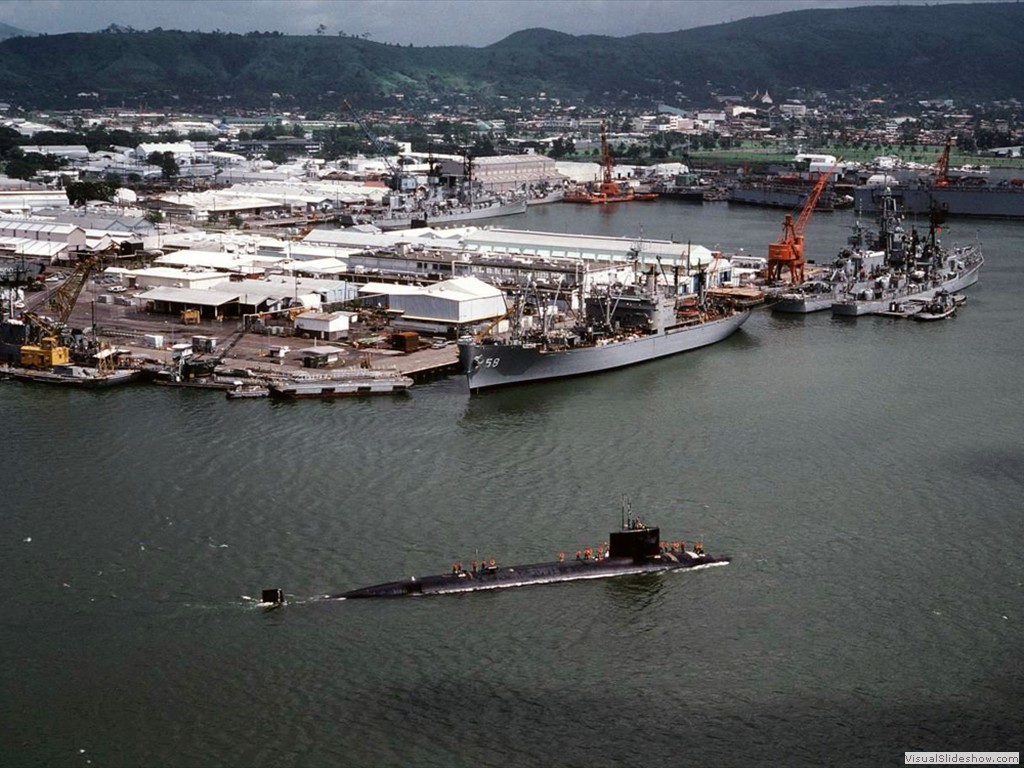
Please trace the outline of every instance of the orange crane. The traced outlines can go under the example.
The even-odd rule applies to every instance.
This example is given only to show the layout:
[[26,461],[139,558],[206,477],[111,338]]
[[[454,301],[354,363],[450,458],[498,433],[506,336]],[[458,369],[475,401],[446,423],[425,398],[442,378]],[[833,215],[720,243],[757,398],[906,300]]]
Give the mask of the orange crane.
[[944,187],[949,185],[948,169],[952,142],[954,137],[952,135],[948,135],[942,152],[936,164],[935,170],[936,174],[935,185]]
[[609,146],[606,123],[602,123],[601,130],[601,141],[602,163],[603,170],[602,181],[593,188],[579,188],[568,191],[563,197],[563,201],[579,203],[601,203],[651,200],[658,197],[657,193],[649,192],[637,192],[630,186],[622,188],[618,182],[614,180],[614,167],[615,163]]
[[788,268],[791,283],[795,285],[803,282],[805,261],[803,253],[804,234],[811,215],[829,179],[839,163],[838,159],[828,170],[821,174],[806,201],[795,223],[791,214],[787,213],[784,219],[782,232],[775,243],[769,244],[768,251],[767,277],[771,281],[780,281],[783,267]]

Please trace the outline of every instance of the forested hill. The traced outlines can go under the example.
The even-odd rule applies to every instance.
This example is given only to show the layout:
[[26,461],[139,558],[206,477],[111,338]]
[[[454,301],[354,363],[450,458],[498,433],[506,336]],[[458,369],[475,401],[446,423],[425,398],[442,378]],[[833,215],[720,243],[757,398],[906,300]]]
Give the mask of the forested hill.
[[365,106],[381,104],[402,93],[407,103],[437,97],[447,102],[461,94],[477,99],[546,95],[607,105],[653,101],[704,104],[710,93],[749,93],[765,89],[782,98],[801,88],[839,95],[852,89],[886,97],[1003,99],[1024,96],[1024,3],[973,3],[930,6],[884,6],[798,11],[683,31],[625,37],[575,36],[539,29],[522,31],[488,47],[403,47],[344,35],[288,36],[277,33],[228,34],[115,28],[97,33],[18,37],[0,41],[0,99],[20,106],[53,108],[108,105],[201,107],[225,110],[252,106],[336,110],[342,97]]

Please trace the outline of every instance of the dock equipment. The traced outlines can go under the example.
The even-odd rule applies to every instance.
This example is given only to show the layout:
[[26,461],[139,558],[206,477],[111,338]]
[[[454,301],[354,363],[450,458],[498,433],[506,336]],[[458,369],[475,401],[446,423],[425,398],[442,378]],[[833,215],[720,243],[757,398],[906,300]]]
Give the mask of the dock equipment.
[[795,223],[791,214],[787,213],[784,219],[782,232],[775,243],[769,244],[768,251],[767,277],[771,281],[781,280],[781,274],[784,267],[788,269],[791,283],[795,285],[804,282],[804,234],[811,215],[829,179],[839,163],[839,159],[828,170],[821,174],[805,203]]

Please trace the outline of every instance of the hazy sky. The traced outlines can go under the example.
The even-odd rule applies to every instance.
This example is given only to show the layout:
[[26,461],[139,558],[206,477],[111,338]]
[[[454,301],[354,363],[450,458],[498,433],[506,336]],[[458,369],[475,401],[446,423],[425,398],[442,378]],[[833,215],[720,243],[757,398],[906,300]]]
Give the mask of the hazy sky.
[[[926,0],[0,0],[0,22],[33,32],[53,33],[100,30],[114,23],[142,30],[155,28],[227,32],[278,31],[288,34],[315,34],[321,24],[326,35],[346,34],[365,35],[374,41],[418,45],[489,45],[520,29],[542,27],[572,34],[628,35],[643,32],[665,32],[799,9],[864,5],[924,4]],[[955,0],[928,0],[932,4]]]

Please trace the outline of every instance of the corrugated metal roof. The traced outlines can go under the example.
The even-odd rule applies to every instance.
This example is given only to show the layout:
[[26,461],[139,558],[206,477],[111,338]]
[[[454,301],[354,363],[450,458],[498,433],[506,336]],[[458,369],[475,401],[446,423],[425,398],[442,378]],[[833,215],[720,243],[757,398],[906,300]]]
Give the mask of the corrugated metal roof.
[[438,296],[455,299],[464,298],[470,299],[475,298],[491,298],[504,295],[501,290],[477,278],[469,276],[449,279],[429,286],[420,292],[427,295]]
[[44,241],[14,237],[0,237],[0,250],[9,251],[16,255],[52,258],[66,251],[68,247],[68,243],[56,241]]
[[363,295],[402,295],[417,294],[422,292],[422,287],[411,285],[376,282],[370,282],[359,287],[358,292]]
[[234,292],[168,287],[158,287],[137,295],[137,298],[148,301],[158,301],[216,307],[238,300],[241,294]]
[[19,237],[19,233],[29,233],[50,234],[69,235],[77,230],[84,233],[84,229],[75,225],[58,223],[4,219],[0,218],[0,232]]

